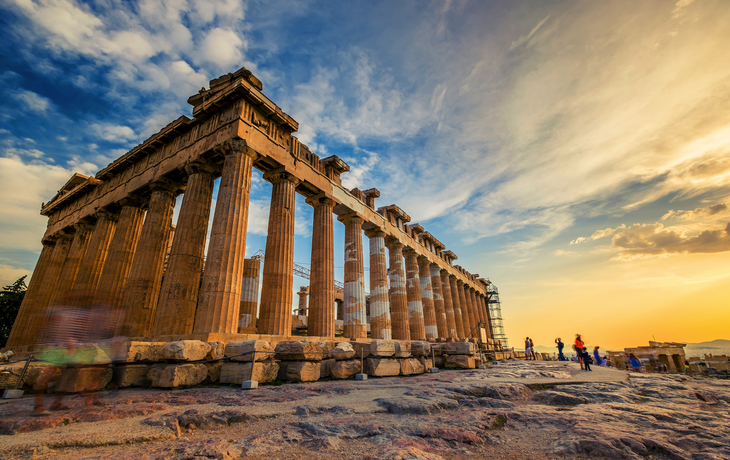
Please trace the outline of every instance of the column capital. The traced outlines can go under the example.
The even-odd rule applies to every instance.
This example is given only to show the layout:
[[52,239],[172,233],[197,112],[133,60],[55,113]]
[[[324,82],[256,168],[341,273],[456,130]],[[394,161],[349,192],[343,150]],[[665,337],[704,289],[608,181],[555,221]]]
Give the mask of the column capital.
[[306,203],[314,207],[325,205],[333,207],[336,205],[336,202],[331,198],[322,193],[315,195],[310,197],[306,199]]
[[260,155],[248,145],[246,140],[238,138],[228,139],[220,145],[214,148],[214,152],[221,154],[224,156],[239,155],[247,155],[253,160],[257,160]]
[[375,228],[368,229],[364,231],[366,236],[369,238],[383,238],[387,235],[386,234],[383,230],[377,227]]
[[450,274],[447,269],[441,269],[440,272],[441,276],[448,278],[449,278]]
[[184,166],[184,169],[188,176],[196,174],[214,174],[216,171],[216,166],[208,159],[203,157],[199,157]]
[[42,246],[54,246],[58,238],[57,236],[53,235],[41,239]]
[[418,253],[412,248],[408,246],[404,246],[403,248],[403,252],[404,256],[411,257],[418,257]]
[[77,233],[82,232],[86,232],[94,230],[95,224],[91,223],[87,221],[81,221],[72,225],[75,230]]
[[98,219],[103,219],[115,222],[119,219],[119,213],[111,211],[106,208],[102,208],[92,215]]
[[148,204],[146,200],[136,195],[131,194],[126,197],[119,200],[118,204],[123,207],[144,208]]
[[394,237],[390,237],[386,239],[385,243],[386,247],[390,250],[394,250],[401,249],[405,246],[399,240]]
[[360,224],[364,223],[364,218],[353,212],[336,217],[338,218],[336,219],[344,224]]
[[292,182],[294,186],[298,185],[302,181],[292,174],[288,172],[282,167],[272,170],[267,172],[263,174],[263,179],[272,183],[273,184],[283,181],[287,181]]
[[465,285],[465,283],[461,280],[457,278],[457,285],[460,286]]
[[180,185],[170,180],[163,178],[162,178],[150,183],[149,187],[152,192],[159,191],[174,194],[180,189]]
[[422,255],[419,255],[417,258],[417,263],[419,264],[419,268],[421,266],[429,267],[431,263],[429,259],[426,257]]

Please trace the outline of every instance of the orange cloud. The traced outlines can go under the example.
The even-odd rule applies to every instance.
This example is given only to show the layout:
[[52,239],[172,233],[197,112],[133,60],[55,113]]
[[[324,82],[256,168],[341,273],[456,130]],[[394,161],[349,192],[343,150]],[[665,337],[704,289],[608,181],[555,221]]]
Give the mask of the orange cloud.
[[698,253],[718,253],[730,251],[730,222],[724,229],[706,230],[694,236],[687,236],[684,231],[664,227],[660,222],[653,224],[635,224],[629,227],[615,229],[612,240],[612,246],[623,251],[616,256],[617,259],[629,259],[646,256]]

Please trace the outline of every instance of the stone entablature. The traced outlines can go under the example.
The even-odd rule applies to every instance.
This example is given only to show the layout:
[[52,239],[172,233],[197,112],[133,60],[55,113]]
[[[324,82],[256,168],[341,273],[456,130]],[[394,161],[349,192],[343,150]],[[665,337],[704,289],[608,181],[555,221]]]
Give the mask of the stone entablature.
[[[84,273],[91,267],[101,272],[105,255],[84,256],[88,244],[78,240],[78,228],[92,234],[95,227],[105,222],[100,216],[113,216],[103,241],[99,235],[91,246],[128,248],[132,253],[142,235],[135,259],[148,260],[152,265],[124,263],[118,274],[125,283],[127,275],[140,284],[139,299],[124,294],[124,299],[112,301],[117,305],[140,301],[153,310],[144,314],[145,325],[141,330],[126,323],[127,330],[154,334],[154,310],[163,270],[170,269],[157,261],[170,246],[181,264],[171,268],[182,277],[169,291],[193,289],[188,298],[173,301],[173,305],[189,304],[198,295],[194,281],[186,280],[184,260],[203,257],[199,234],[208,230],[199,210],[210,204],[211,178],[223,177],[210,238],[222,238],[220,246],[210,247],[205,271],[224,270],[218,274],[205,273],[198,302],[195,333],[235,333],[238,321],[243,258],[238,252],[245,246],[248,200],[252,167],[264,172],[264,178],[275,184],[278,195],[272,197],[272,207],[282,212],[270,214],[269,235],[278,234],[286,244],[280,265],[272,272],[264,266],[264,290],[269,280],[291,278],[290,256],[293,222],[285,224],[276,219],[284,218],[295,192],[305,196],[318,213],[325,236],[313,250],[313,274],[321,274],[321,290],[333,283],[331,221],[326,216],[333,213],[357,235],[361,230],[381,241],[382,246],[408,256],[412,280],[420,278],[418,272],[435,273],[427,265],[454,277],[475,295],[466,301],[478,317],[484,317],[486,286],[460,267],[451,265],[457,256],[419,224],[409,225],[410,216],[395,204],[375,209],[375,199],[381,195],[377,188],[350,191],[341,185],[340,175],[350,169],[337,155],[321,159],[293,135],[299,124],[261,93],[262,84],[245,68],[211,81],[210,88],[190,97],[194,118],[180,117],[91,177],[75,174],[51,201],[42,205],[41,214],[49,218],[43,240],[49,247],[44,263],[66,266],[66,249],[52,256],[52,247],[60,237],[74,239],[74,267],[83,279],[97,280],[99,273]],[[158,245],[154,239],[169,236],[171,212],[176,196],[183,192],[195,195],[189,203],[189,223],[174,233],[185,242]],[[291,305],[291,291],[279,299],[276,314],[268,311],[258,324],[270,333],[282,334],[290,329],[291,319],[282,318]],[[409,312],[423,316],[417,289],[413,287],[402,317],[398,322],[399,334],[406,334]],[[145,221],[121,219],[126,241],[112,240],[118,216],[131,216],[130,209],[149,214]],[[333,331],[333,319],[325,306],[322,331]],[[65,275],[69,290],[74,288],[75,273]],[[32,314],[37,320],[45,305],[37,304]],[[225,308],[226,325],[220,322],[218,308]],[[310,293],[310,300],[320,299],[319,287]],[[330,292],[316,302],[329,305]],[[46,272],[40,261],[33,275]],[[191,333],[189,324],[175,334]],[[173,319],[178,307],[164,313]],[[196,177],[194,192],[189,192],[192,177]],[[276,281],[276,293],[285,286]],[[366,304],[358,295],[357,306]],[[275,257],[274,252],[267,249],[267,256]],[[48,272],[57,277],[57,268]],[[43,284],[54,287],[55,280]],[[417,327],[436,327],[435,323]],[[245,209],[241,216],[234,210]],[[121,296],[119,287],[112,291]],[[362,266],[361,260],[351,266]],[[440,304],[434,298],[437,312]]]

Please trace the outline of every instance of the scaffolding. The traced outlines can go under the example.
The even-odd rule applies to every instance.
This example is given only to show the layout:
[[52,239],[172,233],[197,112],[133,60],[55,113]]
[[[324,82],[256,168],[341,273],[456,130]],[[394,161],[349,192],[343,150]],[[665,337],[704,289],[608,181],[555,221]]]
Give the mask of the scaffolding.
[[508,340],[505,334],[504,330],[499,293],[497,288],[493,283],[489,282],[487,286],[489,312],[493,338],[495,340],[499,340],[503,349],[508,347]]
[[[301,277],[308,280],[310,279],[310,270],[303,266],[295,263],[293,263],[293,274]],[[259,249],[251,258],[260,260],[263,263],[265,263],[265,250]],[[334,283],[336,288],[342,290],[344,289],[344,283],[335,279]]]

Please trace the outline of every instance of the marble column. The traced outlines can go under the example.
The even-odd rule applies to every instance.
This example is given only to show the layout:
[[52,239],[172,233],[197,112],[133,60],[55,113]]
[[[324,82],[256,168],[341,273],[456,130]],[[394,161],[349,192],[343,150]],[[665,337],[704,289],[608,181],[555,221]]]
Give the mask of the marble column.
[[88,248],[90,241],[94,231],[94,225],[87,223],[79,223],[74,225],[76,231],[67,256],[65,260],[51,300],[50,305],[69,305],[74,286],[78,277],[79,268]]
[[457,284],[456,277],[447,273],[447,277],[445,283],[449,285],[452,302],[455,309],[457,305],[462,313],[461,317],[462,319],[462,335],[459,337],[462,338],[469,333],[464,331],[464,318],[463,314],[464,310],[464,307],[461,303],[458,290]]
[[[457,291],[459,298],[459,302],[462,307],[468,311],[468,305],[465,288],[466,288],[465,284],[459,279],[457,282]],[[468,336],[471,330],[465,334]],[[471,327],[471,323],[469,323],[469,327]]]
[[472,328],[477,327],[478,323],[484,323],[483,310],[479,305],[477,301],[476,292],[474,288],[470,286],[469,290],[470,300],[470,313],[472,320]]
[[[460,305],[458,302],[454,302],[449,281],[448,272],[442,269],[440,272],[440,280],[447,325],[449,337],[457,340],[463,337],[463,330],[461,322]],[[458,324],[456,321],[456,309],[459,309]]]
[[222,145],[220,150],[225,157],[216,203],[205,265],[193,329],[193,333],[201,334],[210,333],[236,333],[238,329],[241,289],[245,254],[247,225],[253,161],[258,155],[248,148],[244,140],[233,140]]
[[308,198],[307,203],[314,207],[313,218],[310,281],[309,315],[307,326],[307,336],[328,337],[334,337],[335,331],[335,305],[333,211],[335,203],[332,199],[322,196]]
[[309,290],[308,286],[302,286],[297,294],[299,297],[298,308],[297,315],[308,315],[308,300],[307,298],[309,294]]
[[385,240],[385,233],[378,229],[370,229],[365,232],[369,239],[370,289],[370,324],[371,338],[377,339],[392,340],[392,335],[390,308],[390,304],[388,292],[388,281]]
[[172,243],[155,317],[153,335],[180,335],[192,333],[193,328],[203,266],[205,246],[214,184],[214,170],[210,164],[195,162],[185,166],[188,178]]
[[107,305],[116,310],[121,310],[123,294],[125,289],[141,232],[145,214],[141,200],[133,198],[123,198],[119,203],[122,207],[113,237],[110,243],[106,259],[97,287],[94,300],[94,305]]
[[32,275],[6,344],[7,349],[20,345],[20,337],[28,331],[33,313],[37,307],[37,302],[39,295],[45,286],[43,278],[51,262],[54,248],[56,244],[56,238],[49,238],[42,241],[42,249]]
[[417,259],[418,255],[414,250],[408,248],[404,250],[406,270],[406,284],[408,305],[410,340],[426,340],[423,306],[422,301],[419,274],[419,268]]
[[403,254],[402,252],[403,244],[396,240],[392,239],[385,242],[389,252],[389,267],[388,271],[389,289],[389,293],[391,305],[391,310],[392,332],[394,340],[410,340],[410,331],[408,313],[408,306],[405,275],[403,263]]
[[78,276],[71,296],[73,305],[80,307],[89,307],[93,304],[93,300],[96,292],[104,265],[107,258],[109,246],[115,232],[118,218],[118,214],[103,210],[94,214],[97,219],[94,231],[90,239],[88,247],[83,259],[80,264]]
[[467,312],[469,324],[469,332],[473,331],[480,321],[478,312],[476,308],[475,300],[473,294],[475,293],[472,289],[465,285],[467,301]]
[[43,274],[42,284],[34,302],[34,307],[28,314],[28,327],[24,330],[17,331],[18,337],[17,341],[19,345],[33,345],[39,342],[44,332],[43,328],[47,317],[48,310],[51,305],[51,301],[55,293],[65,260],[67,259],[75,235],[62,232],[56,240],[49,263]]
[[146,337],[152,333],[153,322],[155,318],[155,310],[158,300],[172,223],[173,210],[175,202],[175,194],[177,187],[166,181],[162,181],[149,184],[152,191],[149,205],[135,253],[123,298],[122,303],[125,314],[121,334],[130,337]]
[[295,210],[295,188],[299,181],[295,176],[280,170],[265,173],[264,178],[273,184],[272,190],[263,274],[263,280],[260,311],[258,327],[259,334],[265,334],[283,336],[291,336],[291,330],[293,295],[293,261]]
[[443,295],[442,290],[442,286],[440,274],[441,268],[436,264],[430,264],[430,270],[434,302],[434,306],[438,335],[439,339],[446,339],[451,337],[448,327]]
[[355,339],[367,337],[365,280],[364,271],[362,233],[363,219],[355,214],[348,214],[338,218],[345,226],[344,271],[345,282],[343,295],[344,309],[343,321],[344,325],[343,332],[346,338]]
[[255,328],[257,321],[258,300],[260,280],[260,269],[261,263],[259,259],[250,258],[244,260],[244,267],[239,314],[238,333],[245,333],[245,328]]
[[432,283],[430,272],[430,261],[425,257],[422,256],[417,259],[419,270],[419,279],[424,317],[424,323],[425,335],[427,340],[436,340],[438,337],[438,333],[434,303]]

